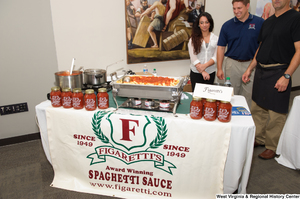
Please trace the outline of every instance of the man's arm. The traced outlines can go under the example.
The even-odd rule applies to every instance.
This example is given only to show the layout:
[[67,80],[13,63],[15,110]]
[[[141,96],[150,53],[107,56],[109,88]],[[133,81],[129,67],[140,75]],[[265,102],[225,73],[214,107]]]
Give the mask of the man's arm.
[[246,83],[250,81],[250,78],[249,78],[254,68],[256,67],[257,63],[256,57],[260,47],[260,44],[254,56],[253,60],[252,60],[244,74],[242,76],[242,80],[245,84]]
[[146,15],[148,15],[157,7],[160,2],[158,1],[154,2],[154,4],[149,8],[148,8],[142,13],[140,18],[141,18]]
[[141,16],[141,8],[138,8],[135,14],[135,18],[136,16],[137,18]]
[[[288,74],[292,76],[292,75],[295,71],[299,65],[300,63],[300,41],[298,41],[294,43],[295,49],[296,51],[291,61],[289,66],[285,72],[285,74]],[[286,79],[286,78],[282,76],[276,83],[275,86],[276,89],[278,89],[278,92],[282,92],[285,91],[289,83],[290,79]]]
[[224,60],[225,48],[227,47],[223,46],[218,46],[217,49],[217,77],[221,80],[225,79],[224,78],[224,73],[222,68],[223,60]]

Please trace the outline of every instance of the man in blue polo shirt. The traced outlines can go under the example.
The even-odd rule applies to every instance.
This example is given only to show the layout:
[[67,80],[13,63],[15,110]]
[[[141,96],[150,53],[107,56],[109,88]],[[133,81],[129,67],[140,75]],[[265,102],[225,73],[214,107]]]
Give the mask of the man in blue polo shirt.
[[[246,70],[254,56],[259,44],[257,40],[261,27],[264,21],[262,18],[253,15],[248,12],[250,5],[250,0],[232,0],[233,10],[235,17],[231,19],[224,23],[221,29],[218,42],[217,57],[217,77],[221,80],[225,79],[225,77],[229,77],[234,90],[234,95],[243,95],[246,99],[249,107],[251,107],[251,100],[254,71],[250,77],[250,81],[245,84],[242,80],[242,76]],[[225,71],[225,76],[223,71],[222,65]],[[227,46],[227,50],[225,54],[226,45]],[[224,60],[224,56],[226,57]]]

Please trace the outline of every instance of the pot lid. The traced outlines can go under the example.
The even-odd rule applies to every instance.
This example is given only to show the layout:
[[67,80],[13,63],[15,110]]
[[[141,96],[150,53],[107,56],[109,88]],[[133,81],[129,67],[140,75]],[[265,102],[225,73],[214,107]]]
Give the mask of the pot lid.
[[84,73],[89,74],[101,74],[106,73],[106,70],[102,69],[88,69],[84,70]]

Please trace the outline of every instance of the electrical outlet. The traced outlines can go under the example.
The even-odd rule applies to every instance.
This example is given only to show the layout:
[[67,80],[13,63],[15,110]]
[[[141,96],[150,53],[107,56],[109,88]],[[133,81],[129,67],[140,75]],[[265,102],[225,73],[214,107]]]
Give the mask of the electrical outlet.
[[26,102],[24,103],[14,104],[10,105],[0,106],[0,114],[3,115],[18,113],[24,112],[28,111],[28,106]]

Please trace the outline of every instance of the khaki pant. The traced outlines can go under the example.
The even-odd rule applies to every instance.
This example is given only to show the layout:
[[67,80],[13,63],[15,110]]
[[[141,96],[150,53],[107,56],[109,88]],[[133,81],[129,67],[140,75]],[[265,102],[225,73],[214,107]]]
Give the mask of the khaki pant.
[[247,84],[242,81],[242,76],[247,69],[251,61],[243,62],[239,62],[228,57],[227,56],[224,62],[225,79],[227,78],[225,77],[230,77],[231,84],[234,89],[234,95],[241,95],[245,97],[248,104],[249,108],[251,108],[252,96],[252,90],[255,71],[254,69],[250,76],[250,80]]
[[287,114],[278,113],[270,110],[265,109],[259,106],[253,101],[252,100],[251,112],[256,128],[255,138],[256,142],[260,144],[265,145],[266,149],[271,149],[269,150],[277,151],[276,150],[280,136],[286,120],[287,116]]

